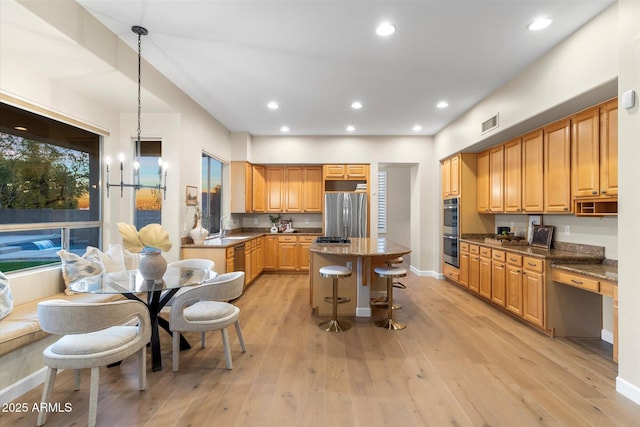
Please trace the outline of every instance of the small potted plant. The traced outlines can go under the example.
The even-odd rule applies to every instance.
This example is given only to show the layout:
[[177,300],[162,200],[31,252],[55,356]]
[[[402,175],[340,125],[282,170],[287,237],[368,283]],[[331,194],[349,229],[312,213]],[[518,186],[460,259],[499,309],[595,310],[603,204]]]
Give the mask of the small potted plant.
[[270,230],[271,233],[276,233],[278,232],[278,228],[277,224],[279,223],[281,219],[281,215],[279,214],[275,215],[269,215],[269,219],[272,224],[272,226]]

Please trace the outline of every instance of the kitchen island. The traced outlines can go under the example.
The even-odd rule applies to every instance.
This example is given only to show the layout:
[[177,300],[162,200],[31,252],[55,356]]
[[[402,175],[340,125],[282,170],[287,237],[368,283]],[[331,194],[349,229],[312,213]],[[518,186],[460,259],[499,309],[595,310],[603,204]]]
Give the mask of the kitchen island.
[[377,267],[383,265],[389,260],[405,255],[412,251],[408,248],[383,238],[374,239],[370,238],[351,238],[349,243],[313,243],[310,247],[310,303],[313,311],[319,315],[331,315],[332,305],[324,301],[324,297],[332,294],[332,281],[321,277],[318,272],[321,267],[331,265],[345,265],[351,268],[353,272],[351,277],[339,281],[339,296],[350,298],[350,302],[338,306],[338,315],[347,316],[371,317],[370,299],[371,295],[371,285],[375,283],[383,283],[375,274],[373,270]]

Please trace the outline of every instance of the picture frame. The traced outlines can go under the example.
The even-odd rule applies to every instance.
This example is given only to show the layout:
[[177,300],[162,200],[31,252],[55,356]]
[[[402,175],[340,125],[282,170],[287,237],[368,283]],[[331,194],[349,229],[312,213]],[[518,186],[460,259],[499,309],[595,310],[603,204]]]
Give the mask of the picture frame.
[[552,238],[554,226],[534,225],[532,239],[529,245],[536,247],[540,247],[550,249]]
[[534,225],[542,225],[542,217],[539,215],[529,215],[528,218],[527,239],[527,243],[531,244],[533,236],[533,229]]
[[198,204],[198,188],[195,186],[186,185],[186,205],[189,206],[197,206]]

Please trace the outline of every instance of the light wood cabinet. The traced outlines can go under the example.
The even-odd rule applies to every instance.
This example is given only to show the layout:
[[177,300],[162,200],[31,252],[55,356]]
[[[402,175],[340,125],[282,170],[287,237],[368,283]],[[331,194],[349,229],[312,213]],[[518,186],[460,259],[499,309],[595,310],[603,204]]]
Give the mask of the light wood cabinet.
[[278,238],[277,234],[272,236],[264,236],[264,245],[263,254],[264,264],[263,269],[266,271],[276,271],[278,268]]
[[457,197],[460,196],[460,154],[443,161],[441,166],[442,180],[443,198]]
[[459,284],[460,284],[468,288],[469,284],[469,261],[470,257],[469,250],[469,244],[465,242],[460,242],[459,247],[460,247],[459,276]]
[[469,245],[469,284],[468,288],[475,293],[479,293],[480,289],[480,265],[479,246],[475,245]]
[[327,164],[323,166],[324,178],[326,180],[368,180],[369,170],[369,164]]
[[543,173],[544,169],[543,146],[543,131],[540,129],[522,136],[522,210],[528,213],[542,213],[544,210],[544,182]]
[[618,100],[616,98],[600,106],[600,192],[602,196],[614,197],[618,197]]
[[542,260],[529,257],[523,257],[523,278],[522,282],[523,294],[523,318],[532,324],[541,328],[544,328],[544,304],[545,288],[544,265],[544,261]]
[[614,322],[613,355],[613,360],[618,363],[618,303],[618,286],[613,287],[613,300]]
[[504,251],[492,250],[492,277],[491,298],[492,302],[504,308],[506,301],[506,267],[505,258],[506,254]]
[[489,208],[491,212],[504,212],[504,145],[489,149],[490,164],[489,179],[490,194],[489,195],[490,204]]
[[268,166],[266,169],[266,185],[267,207],[266,205],[267,212],[283,212],[285,208],[284,194],[285,182],[285,168],[280,166]]
[[228,247],[230,248],[226,248],[226,271],[224,272],[230,272],[235,271],[235,265],[234,256],[235,252],[233,247]]
[[523,277],[521,264],[522,260],[522,256],[509,254],[508,259],[518,258],[520,263],[515,263],[508,260],[506,268],[506,295],[505,306],[507,310],[521,317],[523,313],[523,298],[522,279]]
[[278,271],[295,271],[299,267],[297,244],[297,236],[278,236]]
[[490,213],[490,151],[488,150],[477,155],[477,211],[480,213]]
[[322,168],[319,166],[305,166],[303,169],[303,205],[302,203],[303,212],[322,212],[323,206]]
[[283,186],[285,203],[284,211],[294,213],[303,211],[303,193],[304,189],[303,182],[303,167],[285,167],[284,170],[285,182]]
[[247,162],[233,161],[230,166],[231,184],[231,213],[249,213],[253,211],[253,168],[251,164]]
[[480,248],[479,273],[479,295],[487,299],[491,299],[492,277],[492,272],[491,249],[483,247]]
[[266,189],[266,167],[261,165],[252,165],[252,172],[253,208],[253,212],[266,212],[266,204],[267,200]]
[[314,240],[316,239],[315,236],[298,236],[298,242],[297,251],[298,249],[297,258],[298,263],[296,271],[309,271],[310,267],[310,251],[309,249]]
[[522,140],[519,138],[505,143],[504,148],[504,208],[505,212],[512,212],[516,213],[521,212],[522,208]]
[[591,197],[599,194],[599,170],[600,158],[599,135],[599,108],[595,107],[572,116],[571,121],[572,130],[571,139],[571,165],[573,192],[574,197]]
[[553,213],[569,213],[572,211],[571,200],[571,180],[570,137],[570,119],[565,119],[546,126],[543,130],[544,134],[544,197],[544,212]]

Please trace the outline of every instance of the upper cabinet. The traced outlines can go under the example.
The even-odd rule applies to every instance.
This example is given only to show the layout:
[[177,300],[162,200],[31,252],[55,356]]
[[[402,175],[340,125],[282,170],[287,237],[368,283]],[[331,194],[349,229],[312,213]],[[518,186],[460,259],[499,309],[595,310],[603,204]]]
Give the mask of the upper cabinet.
[[247,162],[237,161],[232,161],[230,170],[232,186],[231,184],[231,213],[247,213],[253,211],[253,187],[252,183],[253,177],[253,168],[251,164]]
[[443,161],[441,170],[442,172],[442,182],[443,198],[460,197],[460,155],[455,156]]
[[570,120],[566,119],[551,124],[543,128],[544,136],[544,172],[543,176],[544,188],[544,212],[551,213],[569,213],[572,211],[571,200],[571,180],[570,137]]
[[489,150],[490,169],[489,174],[490,196],[490,204],[489,208],[491,212],[504,212],[504,144]]
[[315,212],[319,213],[322,212],[323,204],[322,166],[307,166],[303,168],[303,205],[302,203],[303,212]]
[[324,180],[368,180],[369,170],[369,165],[365,164],[326,164],[324,167]]
[[544,195],[543,172],[544,168],[543,147],[543,130],[540,129],[522,136],[522,211],[529,213],[540,213],[544,211]]
[[481,213],[490,213],[490,153],[488,150],[477,155],[477,211]]
[[266,212],[266,167],[262,165],[252,165],[252,180],[253,202],[253,212]]
[[601,155],[600,160],[600,194],[604,196],[618,196],[618,100],[616,98],[600,106],[600,151]]
[[520,137],[518,139],[505,143],[504,148],[504,210],[507,212],[513,212],[517,213],[522,211],[522,143]]

